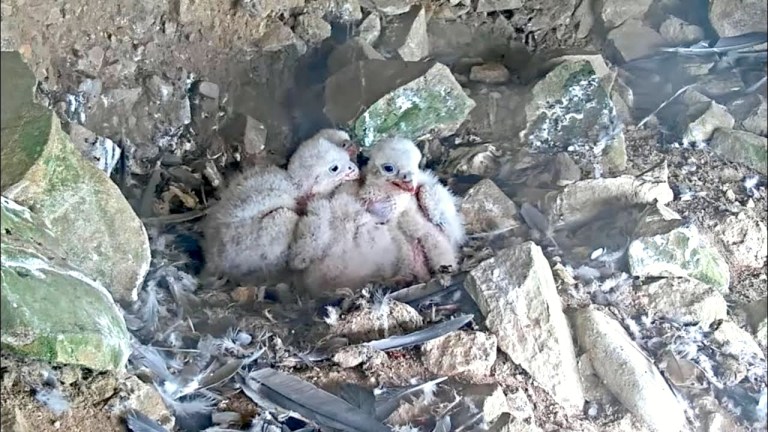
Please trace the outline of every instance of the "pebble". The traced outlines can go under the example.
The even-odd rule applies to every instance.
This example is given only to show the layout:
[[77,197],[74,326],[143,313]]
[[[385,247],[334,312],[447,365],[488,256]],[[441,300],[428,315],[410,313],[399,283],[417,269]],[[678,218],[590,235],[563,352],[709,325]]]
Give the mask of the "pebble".
[[208,81],[204,81],[199,84],[198,91],[201,95],[213,99],[219,99],[219,86],[216,84]]
[[506,82],[510,79],[510,74],[506,67],[499,63],[489,63],[482,65],[474,66],[471,68],[469,80],[491,84],[498,84]]

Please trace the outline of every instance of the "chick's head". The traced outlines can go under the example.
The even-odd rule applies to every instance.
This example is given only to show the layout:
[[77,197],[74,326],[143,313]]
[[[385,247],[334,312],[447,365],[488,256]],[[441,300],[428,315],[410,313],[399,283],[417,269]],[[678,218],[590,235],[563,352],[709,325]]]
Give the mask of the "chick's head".
[[303,194],[322,195],[327,194],[346,181],[359,179],[359,169],[351,159],[349,154],[344,146],[350,141],[348,135],[343,131],[328,129],[324,129],[310,139],[301,144],[291,158],[288,165],[288,172],[297,183]]
[[369,181],[379,183],[388,183],[401,190],[411,194],[416,192],[419,181],[420,170],[419,166],[422,156],[420,151],[412,141],[404,138],[395,137],[384,139],[376,143],[370,151],[368,164],[366,168],[366,177]]

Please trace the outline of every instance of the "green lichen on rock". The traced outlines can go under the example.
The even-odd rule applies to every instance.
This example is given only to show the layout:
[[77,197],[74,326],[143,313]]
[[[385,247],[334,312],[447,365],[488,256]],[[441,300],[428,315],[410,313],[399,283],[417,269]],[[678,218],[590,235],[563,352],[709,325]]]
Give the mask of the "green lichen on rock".
[[768,175],[768,138],[753,134],[749,132],[726,129],[719,129],[715,131],[710,144],[713,151],[729,161],[743,164],[751,168],[764,175]]
[[475,105],[474,101],[466,95],[446,66],[435,62],[413,62],[378,60],[367,60],[357,62],[344,68],[332,76],[326,85],[326,113],[332,121],[350,125],[355,136],[363,146],[369,146],[382,138],[395,135],[415,139],[431,134],[442,136],[455,132]]
[[109,290],[117,301],[132,301],[136,299],[137,291],[149,267],[150,253],[146,230],[117,187],[103,172],[83,158],[62,130],[60,122],[52,112],[32,102],[34,77],[17,53],[2,52],[2,151],[1,172],[3,195],[33,210],[49,225],[73,264],[89,277],[99,282]]
[[688,225],[673,230],[665,234],[640,238],[631,243],[628,250],[628,257],[630,273],[634,276],[649,277],[691,277],[717,289],[720,293],[728,293],[730,281],[730,271],[727,263],[717,250],[707,241],[694,225]]
[[587,154],[592,153],[602,155],[602,163],[609,169],[616,171],[624,169],[626,162],[626,152],[622,126],[610,96],[604,87],[592,64],[586,60],[570,60],[557,66],[532,87],[530,100],[525,107],[527,126],[521,137],[533,150],[553,153],[566,150],[570,152]]
[[43,220],[27,209],[3,197],[2,206],[0,253],[2,257],[0,291],[0,339],[4,349],[52,362],[80,365],[98,370],[118,370],[124,366],[130,352],[129,334],[121,313],[104,287],[84,275],[68,262],[66,253],[53,233]]

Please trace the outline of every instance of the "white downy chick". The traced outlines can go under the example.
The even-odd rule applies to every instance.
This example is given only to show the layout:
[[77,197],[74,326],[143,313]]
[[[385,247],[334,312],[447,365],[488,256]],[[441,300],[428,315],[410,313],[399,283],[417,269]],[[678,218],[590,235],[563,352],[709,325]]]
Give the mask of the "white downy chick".
[[419,169],[422,154],[411,140],[396,137],[382,140],[375,144],[370,153],[368,165],[365,170],[365,180],[359,194],[369,212],[399,230],[409,242],[411,254],[406,254],[406,266],[417,279],[426,280],[432,272],[452,272],[457,265],[459,248],[466,238],[463,220],[458,210],[457,199],[438,179],[431,171]]
[[304,212],[307,201],[313,197],[326,196],[342,183],[359,178],[359,171],[345,150],[349,137],[344,131],[325,129],[300,145],[290,159],[286,170],[275,166],[255,168],[242,174],[234,180],[222,194],[220,202],[209,211],[203,226],[204,238],[203,244],[207,270],[215,274],[223,275],[237,281],[264,281],[282,275],[287,268],[288,253],[297,223]]
[[338,193],[329,198],[317,198],[309,202],[307,209],[307,215],[298,222],[295,241],[292,247],[290,259],[290,268],[298,271],[297,284],[314,297],[319,297],[338,288],[348,288],[356,290],[371,282],[389,280],[400,274],[400,268],[405,240],[400,235],[381,223],[363,207],[362,203],[358,197],[347,193]]

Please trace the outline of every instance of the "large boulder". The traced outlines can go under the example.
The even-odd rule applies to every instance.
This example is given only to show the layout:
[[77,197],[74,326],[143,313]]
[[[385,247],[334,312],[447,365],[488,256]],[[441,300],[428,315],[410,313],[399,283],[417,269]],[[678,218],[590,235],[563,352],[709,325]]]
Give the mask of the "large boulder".
[[[626,153],[623,127],[612,100],[601,79],[601,74],[608,70],[604,62],[593,59],[570,59],[558,65],[532,87],[530,100],[525,107],[527,126],[520,136],[533,151],[553,153],[567,151],[575,155],[576,159],[593,164],[599,164],[612,171],[623,170],[626,164]],[[599,159],[592,161],[593,155],[598,155]]]
[[764,0],[710,0],[709,15],[713,27],[720,37],[724,37],[737,36],[745,33],[756,32],[764,32],[768,31],[768,9]]
[[88,276],[105,286],[117,301],[136,301],[138,289],[149,268],[150,256],[149,244],[145,228],[117,187],[106,174],[84,158],[61,129],[61,124],[52,112],[33,101],[34,76],[17,52],[2,52],[2,110],[1,167],[0,184],[3,195],[34,211],[48,224],[72,263]]
[[410,62],[394,60],[365,60],[352,63],[331,76],[326,82],[325,93],[325,113],[333,123],[349,125],[361,144],[367,147],[383,137],[397,135],[415,139],[431,134],[440,136],[454,133],[464,121],[475,104],[464,92],[447,66],[434,62]]
[[76,364],[98,370],[117,370],[124,366],[131,351],[128,331],[121,313],[108,292],[102,285],[86,276],[73,265],[52,230],[38,215],[2,196],[2,216],[0,224],[3,233],[0,248],[2,257],[0,291],[0,338],[3,348],[22,354],[52,362]]

